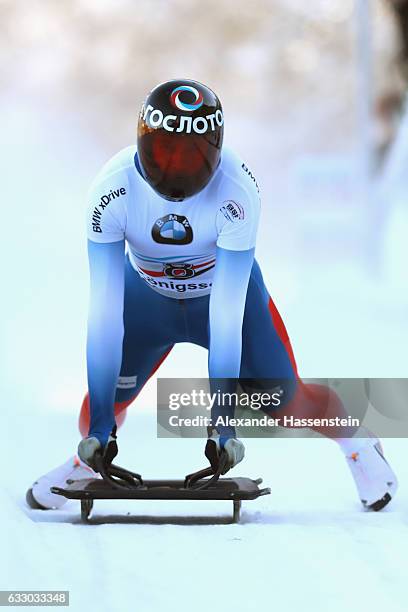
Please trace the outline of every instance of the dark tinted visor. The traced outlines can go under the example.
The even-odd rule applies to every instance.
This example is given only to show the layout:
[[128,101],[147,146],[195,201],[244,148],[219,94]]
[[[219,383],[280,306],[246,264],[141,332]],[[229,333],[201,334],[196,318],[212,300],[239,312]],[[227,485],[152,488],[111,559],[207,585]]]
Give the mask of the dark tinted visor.
[[170,133],[164,130],[151,130],[147,128],[143,130],[139,137],[138,153],[142,169],[145,176],[154,189],[165,198],[173,200],[181,200],[192,196],[202,190],[209,181],[217,167],[220,160],[221,142],[217,142],[217,138],[208,138],[198,134],[181,134]]

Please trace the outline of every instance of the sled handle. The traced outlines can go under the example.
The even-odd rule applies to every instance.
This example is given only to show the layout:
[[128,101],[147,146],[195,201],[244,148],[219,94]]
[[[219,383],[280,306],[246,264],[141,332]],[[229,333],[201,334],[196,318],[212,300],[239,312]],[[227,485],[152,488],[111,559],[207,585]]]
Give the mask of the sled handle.
[[143,483],[142,477],[138,474],[112,464],[108,466],[105,466],[102,455],[97,454],[95,457],[95,461],[97,470],[101,475],[103,480],[111,485],[113,488],[118,489],[127,490],[140,487]]
[[[218,481],[220,476],[224,471],[226,467],[228,459],[227,453],[223,450],[220,455],[219,463],[216,471],[215,472],[211,466],[191,474],[187,475],[184,482],[184,488],[189,489],[200,490],[207,489]],[[196,483],[209,476],[213,476],[202,483],[203,484],[197,485]]]

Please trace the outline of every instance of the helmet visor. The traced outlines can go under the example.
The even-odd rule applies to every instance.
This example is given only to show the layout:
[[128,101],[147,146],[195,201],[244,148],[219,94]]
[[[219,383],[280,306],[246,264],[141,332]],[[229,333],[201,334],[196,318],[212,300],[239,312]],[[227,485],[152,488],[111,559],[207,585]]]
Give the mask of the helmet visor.
[[143,172],[151,185],[159,194],[168,199],[178,201],[192,196],[202,190],[211,178],[219,163],[221,143],[216,137],[206,137],[196,134],[178,134],[170,133],[164,130],[150,130],[146,124],[139,125],[139,140],[138,153]]

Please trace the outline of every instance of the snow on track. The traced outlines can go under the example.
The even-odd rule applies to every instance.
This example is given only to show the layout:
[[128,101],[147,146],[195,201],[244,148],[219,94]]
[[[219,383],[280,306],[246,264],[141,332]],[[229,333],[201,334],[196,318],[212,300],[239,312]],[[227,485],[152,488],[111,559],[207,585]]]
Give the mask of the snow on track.
[[[76,415],[25,413],[23,430],[17,417],[14,430],[20,433],[6,439],[6,454],[13,468],[5,473],[0,505],[4,528],[2,589],[62,589],[70,591],[71,610],[138,610],[142,612],[223,609],[230,604],[239,612],[264,607],[289,610],[310,609],[317,611],[376,609],[406,610],[407,524],[407,468],[404,459],[405,440],[385,440],[385,450],[402,482],[398,497],[381,513],[365,512],[359,503],[345,461],[335,445],[325,440],[246,440],[247,457],[235,473],[255,478],[261,476],[272,489],[272,495],[243,503],[241,524],[227,524],[233,506],[228,502],[96,501],[90,525],[80,523],[80,502],[71,501],[60,511],[34,511],[27,508],[24,499],[25,490],[36,477],[66,459],[77,443]],[[156,440],[154,415],[133,406],[125,426],[120,433],[120,464],[137,470],[147,477],[178,477],[204,465],[200,440]]]

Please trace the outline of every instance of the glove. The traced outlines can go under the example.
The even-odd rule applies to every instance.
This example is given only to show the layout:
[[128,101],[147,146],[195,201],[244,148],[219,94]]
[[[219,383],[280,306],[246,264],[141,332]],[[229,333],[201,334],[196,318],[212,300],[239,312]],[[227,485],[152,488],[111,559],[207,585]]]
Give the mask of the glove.
[[235,438],[223,438],[214,430],[207,441],[205,451],[205,455],[209,461],[214,472],[218,469],[220,456],[222,449],[224,449],[228,457],[227,464],[221,474],[226,474],[229,470],[243,460],[245,453],[245,448],[243,443],[239,440]]
[[99,439],[95,437],[89,437],[82,439],[78,446],[78,454],[81,460],[91,467],[94,471],[99,472],[97,457],[102,457],[104,469],[106,470],[112,462],[115,457],[118,453],[118,447],[116,439],[116,425],[112,431],[105,446],[103,447]]

